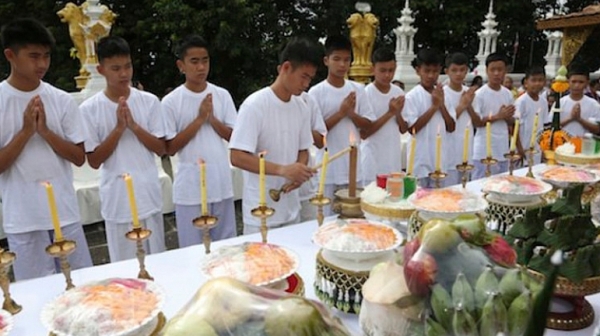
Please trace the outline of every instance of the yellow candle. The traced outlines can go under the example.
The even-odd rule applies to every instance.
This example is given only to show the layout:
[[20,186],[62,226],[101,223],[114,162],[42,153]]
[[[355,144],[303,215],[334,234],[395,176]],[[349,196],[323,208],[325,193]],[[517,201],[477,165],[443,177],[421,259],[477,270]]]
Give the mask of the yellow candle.
[[326,173],[329,160],[329,154],[328,149],[326,145],[326,139],[325,136],[323,140],[324,142],[324,152],[322,164],[321,169],[321,173],[317,195],[318,195],[322,196],[324,192],[324,188],[326,177]]
[[438,132],[436,138],[436,149],[435,166],[435,170],[439,172],[440,170],[441,172],[441,145],[442,141],[441,140],[440,128],[438,125]]
[[[491,123],[488,118],[488,120],[486,123],[486,149],[487,157],[490,158],[492,157],[491,142]],[[491,114],[490,112],[489,118],[491,118]]]
[[202,216],[207,216],[208,214],[207,199],[206,176],[206,167],[205,163],[201,158],[199,162],[200,168],[200,175],[201,197],[201,210]]
[[138,212],[137,209],[134,191],[132,178],[129,174],[125,174],[124,177],[125,182],[129,200],[130,208],[132,216],[133,227],[136,228],[140,228],[141,226],[139,222]]
[[63,239],[57,208],[52,185],[50,182],[46,182],[45,185],[51,217],[54,230],[55,237],[55,241],[62,241]]
[[532,131],[530,143],[530,148],[534,148],[535,146],[537,131],[539,120],[539,111],[535,116],[534,118]]
[[469,125],[466,126],[464,134],[463,153],[463,158],[462,162],[466,164],[468,161],[469,141]]
[[261,152],[260,154],[259,152],[259,206],[266,206],[266,198],[265,177],[265,160],[264,158],[265,152]]
[[413,127],[411,142],[410,147],[409,160],[407,169],[407,173],[408,175],[412,175],[414,166],[415,155],[416,147],[416,139],[415,130]]
[[515,152],[516,148],[516,143],[518,135],[519,129],[519,119],[515,119],[515,122],[513,130],[513,135],[511,139],[510,148],[510,152]]

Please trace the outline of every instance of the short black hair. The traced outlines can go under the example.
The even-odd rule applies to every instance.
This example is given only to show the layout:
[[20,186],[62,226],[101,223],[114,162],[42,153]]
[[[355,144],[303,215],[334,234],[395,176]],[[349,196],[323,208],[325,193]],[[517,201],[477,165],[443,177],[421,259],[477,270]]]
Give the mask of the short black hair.
[[108,37],[101,38],[98,43],[96,48],[96,52],[98,57],[98,61],[101,63],[104,59],[113,57],[118,56],[130,56],[131,54],[129,45],[126,40],[120,37],[114,36],[106,36]]
[[468,66],[469,59],[468,58],[464,53],[460,52],[456,52],[451,54],[446,58],[445,66],[449,68],[452,64],[462,66],[462,65],[466,65]]
[[499,61],[503,62],[505,66],[508,66],[509,62],[508,57],[502,53],[498,52],[494,52],[494,53],[489,54],[486,59],[485,62],[486,67],[489,66],[490,63],[494,62]]
[[522,81],[529,78],[529,77],[537,75],[541,75],[545,77],[546,74],[544,69],[542,66],[536,65],[532,65],[526,70],[525,75],[525,76]]
[[385,62],[396,61],[395,53],[390,49],[388,48],[383,47],[375,50],[372,55],[371,60],[373,64],[375,64],[381,62]]
[[422,49],[417,53],[415,60],[413,60],[412,65],[415,68],[422,65],[437,65],[441,66],[443,62],[440,53],[436,49],[430,48]]
[[279,54],[279,64],[282,64],[287,61],[291,62],[293,69],[301,65],[311,65],[317,68],[322,64],[323,52],[322,46],[317,42],[304,37],[294,37],[288,41]]
[[192,48],[205,48],[208,52],[208,44],[204,38],[200,36],[195,34],[190,34],[192,35],[188,35],[178,42],[175,50],[175,54],[178,59],[183,60],[188,50]]
[[585,65],[581,64],[572,64],[569,68],[567,75],[567,78],[569,78],[573,75],[581,75],[585,76],[588,80],[590,79],[589,72],[589,70]]
[[325,44],[325,52],[326,56],[328,56],[335,51],[347,51],[352,53],[352,45],[349,39],[342,35],[335,35],[327,37]]
[[55,39],[48,29],[40,22],[32,18],[21,18],[12,21],[4,25],[0,33],[0,37],[3,49],[9,48],[16,52],[19,49],[28,45],[39,45],[53,49],[55,45]]

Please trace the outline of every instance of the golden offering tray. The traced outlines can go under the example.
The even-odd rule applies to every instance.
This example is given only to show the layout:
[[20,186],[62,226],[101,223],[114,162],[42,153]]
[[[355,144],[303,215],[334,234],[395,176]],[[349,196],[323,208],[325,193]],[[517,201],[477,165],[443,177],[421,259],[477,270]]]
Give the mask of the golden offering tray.
[[555,151],[554,156],[555,161],[561,164],[567,165],[582,166],[591,164],[600,163],[600,155],[589,156],[585,155],[565,155]]
[[546,205],[545,199],[541,197],[533,198],[528,202],[511,203],[494,197],[492,194],[487,194],[483,196],[489,204],[485,210],[486,220],[489,223],[495,221],[498,223],[497,231],[504,234],[508,229],[511,226],[521,217],[525,216],[527,210],[538,208]]
[[[359,196],[353,197],[349,197],[349,189],[340,189],[335,192],[334,195],[335,196],[331,206],[332,212],[339,214],[339,219],[360,218],[365,218],[363,213],[361,209],[361,200]],[[356,194],[359,195],[362,191],[362,189],[357,189]]]
[[414,208],[410,209],[406,209],[396,208],[391,207],[379,206],[361,201],[360,205],[362,210],[367,213],[377,216],[382,217],[389,219],[401,220],[405,220],[409,219],[411,215],[415,212]]

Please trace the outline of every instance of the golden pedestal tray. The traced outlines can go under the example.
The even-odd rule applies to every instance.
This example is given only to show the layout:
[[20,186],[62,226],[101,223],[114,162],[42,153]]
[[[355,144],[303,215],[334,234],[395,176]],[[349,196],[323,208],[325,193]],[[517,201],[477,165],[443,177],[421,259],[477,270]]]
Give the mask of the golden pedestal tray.
[[532,201],[520,203],[511,203],[497,198],[490,194],[484,196],[489,206],[485,209],[486,219],[487,222],[497,221],[498,225],[497,231],[504,234],[520,217],[524,216],[527,210],[541,207],[545,205],[546,201],[542,198],[532,199]]

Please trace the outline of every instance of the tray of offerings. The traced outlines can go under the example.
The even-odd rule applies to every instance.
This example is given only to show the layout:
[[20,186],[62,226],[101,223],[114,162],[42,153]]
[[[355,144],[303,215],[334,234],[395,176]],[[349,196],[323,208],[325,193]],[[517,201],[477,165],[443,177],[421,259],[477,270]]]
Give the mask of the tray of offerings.
[[506,175],[488,177],[483,183],[482,191],[492,197],[487,199],[496,200],[505,203],[531,203],[540,200],[540,196],[545,194],[552,190],[552,185],[535,179],[534,178]]

